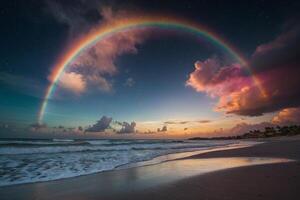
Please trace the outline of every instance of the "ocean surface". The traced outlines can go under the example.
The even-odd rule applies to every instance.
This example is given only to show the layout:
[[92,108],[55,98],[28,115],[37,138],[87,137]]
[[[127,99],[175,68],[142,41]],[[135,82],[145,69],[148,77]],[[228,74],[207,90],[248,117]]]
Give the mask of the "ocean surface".
[[0,186],[12,185],[17,184],[54,180],[99,172],[103,171],[120,169],[126,166],[133,166],[136,162],[139,166],[151,163],[151,159],[157,162],[168,160],[166,159],[156,159],[160,157],[176,153],[202,151],[217,148],[241,145],[241,142],[235,141],[200,141],[178,140],[68,140],[53,139],[49,140],[0,140]]

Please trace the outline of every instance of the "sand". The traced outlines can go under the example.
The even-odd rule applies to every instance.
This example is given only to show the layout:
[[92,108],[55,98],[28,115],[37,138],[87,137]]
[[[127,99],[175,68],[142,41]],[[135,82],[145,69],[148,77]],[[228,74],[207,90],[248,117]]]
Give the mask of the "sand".
[[149,166],[138,167],[106,172],[61,180],[29,184],[10,186],[0,188],[0,199],[4,200],[23,199],[70,199],[74,200],[81,199],[102,199],[106,200],[115,199],[146,199],[144,200],[165,199],[240,199],[244,200],[251,199],[300,199],[300,141],[298,136],[294,138],[270,140],[258,145],[251,147],[221,151],[212,152],[196,155],[191,157]]

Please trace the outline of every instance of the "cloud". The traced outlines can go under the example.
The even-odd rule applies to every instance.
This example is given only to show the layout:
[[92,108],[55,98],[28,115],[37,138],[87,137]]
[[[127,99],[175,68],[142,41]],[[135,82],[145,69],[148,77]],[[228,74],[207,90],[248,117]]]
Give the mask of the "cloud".
[[63,72],[60,79],[59,80],[58,84],[62,87],[66,89],[70,90],[75,93],[78,94],[82,93],[86,88],[86,80],[84,80],[83,75],[75,73],[76,72],[67,72],[69,73]]
[[78,131],[83,131],[83,130],[82,126],[78,126],[77,130],[78,128]]
[[234,64],[227,66],[222,66],[220,62],[217,58],[210,58],[204,61],[197,61],[195,64],[195,70],[189,75],[189,79],[186,82],[186,86],[190,86],[199,92],[204,92],[208,93],[212,97],[221,96],[232,92],[240,89],[249,84],[249,81],[245,81],[243,75],[242,67],[238,64]]
[[170,124],[168,125],[177,124],[186,124],[190,122],[191,121],[165,121],[164,124]]
[[113,86],[112,82],[108,80],[108,79],[101,76],[95,75],[96,74],[92,74],[90,75],[86,75],[85,78],[86,78],[88,83],[93,86],[104,92],[108,92],[112,91]]
[[125,84],[124,85],[128,87],[132,87],[135,83],[134,79],[130,77],[131,78],[126,79]]
[[102,17],[100,15],[98,9],[99,7],[103,6],[100,0],[89,0],[88,2],[83,0],[73,0],[72,2],[55,0],[46,0],[46,11],[50,14],[60,23],[67,26],[70,37],[76,37],[83,32],[87,31],[94,25],[98,24]]
[[299,48],[300,38],[299,34],[300,32],[300,25],[298,20],[291,23],[287,24],[286,25],[281,33],[273,40],[267,43],[262,44],[257,47],[252,57],[251,66],[255,68],[256,71],[260,71],[272,68],[272,69],[276,68],[280,68],[284,66],[297,67],[299,63],[299,56],[300,46]]
[[[110,78],[115,75],[119,72],[118,68],[115,64],[116,59],[120,56],[126,54],[133,54],[137,53],[136,45],[142,43],[144,37],[143,31],[139,30],[133,31],[121,32],[100,41],[95,45],[89,49],[83,52],[75,61],[71,63],[70,70],[76,71],[76,72],[81,74],[91,83],[95,85],[99,85],[99,89],[104,89],[104,91],[113,88],[106,85],[112,85]],[[135,83],[132,78],[126,80],[127,86],[131,86]]]
[[34,123],[29,125],[31,131],[36,131],[48,129],[48,126],[46,124]]
[[118,131],[116,132],[120,134],[135,133],[136,122],[135,124],[135,122],[131,122],[130,125],[128,122],[124,122],[119,124],[123,127]]
[[169,125],[176,125],[174,124],[178,125],[182,125],[190,123],[209,123],[212,121],[210,120],[192,120],[188,121],[165,121],[164,124]]
[[[107,92],[111,91],[113,87],[112,77],[118,74],[119,70],[115,63],[116,59],[120,56],[126,54],[134,54],[138,51],[136,46],[144,41],[147,36],[147,29],[140,29],[138,30],[129,30],[125,32],[120,32],[111,36],[101,40],[93,46],[81,53],[76,60],[71,63],[68,69],[68,73],[75,73],[81,75],[86,87],[81,87],[80,93],[85,90],[91,88],[97,88],[102,91]],[[93,0],[88,2],[77,0],[75,1],[79,3],[72,3],[72,4],[60,1],[47,1],[48,10],[57,21],[66,25],[69,29],[69,37],[70,43],[79,38],[87,34],[91,34],[96,30],[104,26],[113,24],[120,20],[123,20],[132,16],[131,11],[117,10],[103,4],[102,1]],[[67,84],[68,80],[61,80],[68,86],[64,89],[69,89],[73,91],[78,91],[77,85],[73,86],[76,88],[71,87],[73,83]],[[133,79],[128,79],[128,86],[132,86],[134,83]]]
[[296,107],[298,108],[287,108],[280,111],[277,115],[273,117],[272,122],[276,124],[284,125],[291,124],[299,124],[300,122],[300,107]]
[[250,65],[256,78],[264,91],[265,96],[257,86],[257,81],[255,82],[245,71],[239,64],[226,65],[222,65],[217,58],[210,58],[204,61],[197,61],[195,64],[195,69],[190,75],[186,84],[199,92],[203,92],[214,98],[219,99],[215,109],[217,111],[222,111],[239,115],[252,116],[257,116],[265,113],[277,111],[286,108],[300,106],[300,81],[299,77],[300,71],[300,30],[299,26],[294,25],[278,36],[274,41],[258,46],[250,61]]
[[157,132],[149,130],[148,130],[144,132],[142,133],[144,134],[156,134]]
[[106,130],[106,129],[110,127],[110,123],[112,122],[112,118],[104,116],[93,125],[85,130],[87,132],[102,132]]
[[125,122],[116,121],[112,121],[114,120],[110,117],[103,116],[100,120],[97,121],[97,123],[91,126],[84,131],[87,132],[102,132],[108,129],[112,130],[112,132],[119,134],[126,134],[133,133],[137,133],[137,130],[135,130],[136,124],[136,122],[132,122],[130,123],[123,121]]
[[203,123],[201,124],[206,123],[210,123],[212,121],[210,120],[199,120],[198,123]]
[[166,132],[167,130],[167,126],[165,124],[161,129],[159,128],[158,127],[157,132]]

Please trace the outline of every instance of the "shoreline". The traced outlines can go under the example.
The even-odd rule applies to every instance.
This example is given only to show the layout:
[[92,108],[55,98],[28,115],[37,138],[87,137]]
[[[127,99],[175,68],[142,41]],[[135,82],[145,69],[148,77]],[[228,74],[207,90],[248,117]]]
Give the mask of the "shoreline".
[[[3,199],[32,199],[37,196],[40,199],[51,199],[55,198],[66,199],[95,199],[99,198],[112,199],[150,199],[149,195],[155,194],[158,199],[176,197],[174,195],[182,192],[203,184],[204,179],[209,185],[213,179],[204,178],[213,176],[216,180],[225,175],[229,177],[217,181],[214,183],[221,183],[235,176],[235,184],[239,183],[241,177],[246,176],[249,184],[256,184],[255,176],[259,175],[257,179],[261,178],[260,171],[267,174],[274,166],[284,175],[278,180],[272,180],[269,187],[270,191],[279,186],[275,183],[282,181],[290,175],[295,178],[290,187],[285,188],[285,190],[291,189],[289,199],[296,199],[295,195],[300,195],[294,188],[300,186],[300,177],[297,173],[300,169],[300,141],[298,137],[285,140],[270,140],[265,143],[243,148],[224,150],[217,150],[161,163],[158,164],[97,173],[76,177],[44,182],[5,186],[0,187],[0,194]],[[200,173],[201,165],[202,167],[212,168],[211,164],[206,166],[211,160],[219,165],[223,162],[236,162],[241,164],[232,167]],[[215,188],[208,188],[203,185],[203,187],[198,187],[187,193],[194,196],[184,197],[191,200],[204,194],[209,197],[218,196],[215,192],[207,192],[207,190],[211,190]],[[254,162],[250,158],[256,159],[260,162],[270,158],[280,158],[296,160],[295,162],[286,162],[264,163],[257,165],[244,165],[243,162]],[[257,174],[253,173],[250,177],[245,171],[258,170]],[[242,189],[235,185],[231,191],[235,193]],[[242,173],[237,177],[233,174],[238,173]],[[268,179],[276,179],[276,173],[274,177]],[[189,188],[186,187],[186,182],[188,182]],[[161,177],[156,177],[161,173]],[[261,198],[258,194],[257,198]],[[179,169],[184,167],[184,170]],[[246,199],[245,197],[240,197]]]
[[262,143],[263,142],[247,141],[236,141],[229,144],[217,146],[203,147],[203,149],[186,151],[180,152],[173,152],[158,156],[151,159],[142,161],[129,163],[118,166],[116,168],[95,172],[93,172],[85,174],[79,174],[75,176],[65,177],[60,178],[56,179],[45,180],[41,180],[30,182],[15,183],[4,185],[0,185],[0,188],[14,186],[31,184],[48,182],[55,181],[59,181],[61,180],[77,178],[83,176],[95,175],[98,174],[112,171],[121,170],[139,167],[154,165],[159,164],[165,162],[182,159],[190,157],[194,155],[217,151],[223,151],[232,149],[243,148],[255,145]]
[[[156,157],[150,160],[143,161],[134,163],[130,163],[123,165],[119,166],[116,168],[112,170],[107,170],[110,171],[119,170],[147,166],[155,165],[160,164],[166,162],[187,159],[193,156],[212,152],[219,151],[223,151],[235,149],[245,148],[257,145],[262,143],[264,142],[248,141],[254,143],[252,144],[248,144],[242,141],[245,144],[241,144],[239,140],[239,143],[229,144],[224,146],[210,147],[206,149],[193,151],[179,152],[175,153],[171,153]],[[100,172],[97,172],[93,174],[99,173],[106,172],[104,171]],[[86,174],[89,175],[91,174]]]

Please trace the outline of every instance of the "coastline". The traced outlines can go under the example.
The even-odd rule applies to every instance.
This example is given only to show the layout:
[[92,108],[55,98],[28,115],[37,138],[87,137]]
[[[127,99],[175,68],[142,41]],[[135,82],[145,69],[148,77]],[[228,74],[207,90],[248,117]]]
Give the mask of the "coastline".
[[[300,187],[300,137],[293,137],[288,139],[284,138],[273,140],[264,140],[264,143],[249,147],[227,150],[221,150],[199,154],[188,157],[153,165],[104,172],[61,180],[28,184],[0,187],[0,191],[1,199],[98,199],[100,198],[109,199],[218,199],[296,199],[300,196],[300,192],[296,189]],[[250,158],[254,159],[261,158],[280,158],[293,160],[293,162],[280,162],[251,165],[243,164],[244,161],[252,162]],[[229,162],[238,161],[236,166],[229,167],[201,173],[200,168],[217,165],[220,161],[225,164]],[[255,140],[260,142],[263,140]],[[257,160],[261,162],[265,160]]]
[[[225,145],[221,140],[219,144],[210,145],[200,142],[200,144],[194,143],[187,143],[192,145],[196,144],[197,148],[184,148],[180,150],[175,150],[175,152],[170,151],[152,158],[147,159],[143,160],[134,162],[125,159],[125,163],[121,164],[115,163],[115,167],[106,169],[95,170],[88,172],[87,170],[83,173],[73,173],[72,175],[68,174],[67,175],[61,174],[60,170],[58,174],[53,174],[54,176],[49,177],[49,176],[41,174],[41,168],[37,169],[36,173],[45,178],[43,179],[38,179],[35,177],[28,177],[22,180],[18,177],[13,176],[10,178],[15,179],[20,181],[11,181],[7,178],[3,180],[0,177],[0,187],[4,187],[9,186],[26,184],[47,182],[50,181],[67,179],[94,174],[117,170],[143,166],[152,165],[173,160],[180,159],[194,155],[215,151],[225,150],[238,148],[242,148],[258,144],[258,142],[250,141],[234,141],[228,142],[227,140]],[[13,169],[6,168],[3,172],[12,173],[23,173],[25,172],[16,171]],[[47,171],[53,167],[54,167],[54,170],[57,169],[57,165],[49,165],[45,170]],[[98,161],[95,160],[95,164],[103,161],[103,157],[100,157]],[[131,154],[131,152],[123,152],[126,154],[124,156],[128,158]],[[80,160],[74,160],[73,162],[74,164],[83,162]],[[115,157],[116,161],[121,158],[123,162],[123,157]],[[20,163],[20,165],[25,164],[25,166],[28,162],[26,157],[23,158],[26,159],[27,163]],[[36,150],[29,150],[34,152]],[[99,164],[103,164],[106,166],[103,162]],[[7,162],[3,164],[8,165]],[[113,157],[114,153],[110,156]],[[13,156],[10,160],[14,159]],[[212,140],[211,143],[215,143]],[[86,155],[90,158],[90,155]],[[32,174],[32,171],[28,172]],[[98,146],[95,147],[99,148]],[[15,153],[14,151],[11,152]],[[47,155],[48,154],[42,154]]]

